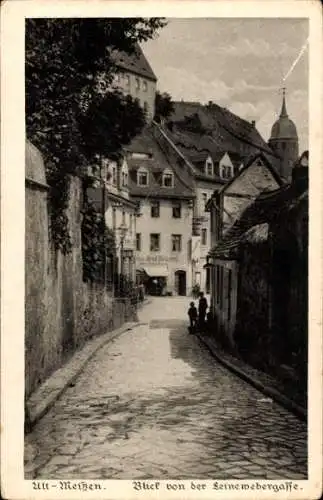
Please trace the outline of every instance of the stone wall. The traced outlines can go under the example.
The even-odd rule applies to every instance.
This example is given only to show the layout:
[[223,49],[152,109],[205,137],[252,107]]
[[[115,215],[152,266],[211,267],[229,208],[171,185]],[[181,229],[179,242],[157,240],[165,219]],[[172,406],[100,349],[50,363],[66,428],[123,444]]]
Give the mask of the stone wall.
[[268,369],[280,375],[281,366],[291,367],[300,387],[306,388],[307,378],[308,308],[308,225],[308,210],[307,199],[305,198],[295,206],[283,210],[274,223],[269,224],[269,240],[262,243],[242,246],[239,262],[239,281],[237,319],[235,331],[235,343],[240,353],[252,363],[263,369]]
[[236,346],[242,355],[254,360],[257,365],[259,352],[262,365],[262,354],[267,355],[266,344],[270,329],[269,311],[270,303],[270,248],[268,242],[267,241],[257,244],[245,244],[241,250],[239,262],[239,279],[238,290],[237,319],[234,338]]
[[26,211],[25,282],[25,360],[26,396],[30,395],[51,373],[62,365],[74,351],[94,336],[120,326],[126,320],[135,319],[135,312],[129,301],[117,299],[101,286],[84,283],[82,278],[81,231],[81,181],[76,177],[71,178],[70,187],[70,200],[68,212],[69,224],[73,247],[71,253],[65,256],[53,249],[50,243],[48,228],[48,187],[46,183],[44,164],[39,151],[28,142],[26,148],[26,188],[25,207]]

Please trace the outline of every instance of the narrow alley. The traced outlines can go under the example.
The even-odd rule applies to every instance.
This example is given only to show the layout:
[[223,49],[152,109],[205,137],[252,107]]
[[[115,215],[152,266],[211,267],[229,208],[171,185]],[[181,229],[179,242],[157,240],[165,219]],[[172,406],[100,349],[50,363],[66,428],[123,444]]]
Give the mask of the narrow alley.
[[88,364],[73,386],[67,390],[27,437],[25,448],[25,477],[51,479],[76,478],[99,479],[184,479],[191,478],[212,479],[305,479],[307,475],[306,425],[290,413],[220,365],[195,336],[188,335],[186,318],[188,301],[186,297],[155,297],[139,313],[139,325],[104,346]]

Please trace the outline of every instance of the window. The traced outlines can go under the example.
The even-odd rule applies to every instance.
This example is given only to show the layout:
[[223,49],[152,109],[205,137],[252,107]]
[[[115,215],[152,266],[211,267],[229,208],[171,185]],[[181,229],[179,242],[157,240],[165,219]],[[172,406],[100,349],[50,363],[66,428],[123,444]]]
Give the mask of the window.
[[213,163],[211,159],[209,157],[206,161],[205,167],[206,173],[209,176],[213,176]]
[[146,92],[148,88],[147,83],[146,81],[143,81],[143,90]]
[[173,174],[171,173],[164,173],[163,176],[163,186],[166,187],[173,187]]
[[125,75],[125,82],[126,86],[130,86],[130,76],[129,75]]
[[222,166],[221,169],[221,177],[225,179],[228,179],[232,177],[232,167],[230,166]]
[[172,210],[172,214],[173,218],[181,218],[181,203],[179,202],[173,202]]
[[138,173],[137,182],[139,186],[147,186],[148,184],[148,172],[144,170],[139,170]]
[[122,214],[122,225],[125,225],[126,223],[125,211],[123,211]]
[[112,168],[112,183],[113,185],[117,185],[117,168],[118,167],[114,166]]
[[126,187],[128,184],[128,176],[127,172],[122,172],[122,187]]
[[151,233],[150,236],[150,251],[159,251],[160,249],[160,234],[156,233]]
[[141,251],[141,233],[137,233],[136,236],[136,249],[137,251]]
[[116,227],[116,210],[117,209],[113,208],[112,217],[112,224],[114,230]]
[[129,214],[129,231],[130,235],[132,235],[133,227],[133,218],[132,214]]
[[201,244],[205,246],[207,243],[207,229],[203,228],[202,230],[201,239]]
[[159,201],[155,201],[151,202],[151,217],[158,218],[156,217],[160,217],[160,205]]
[[140,88],[140,82],[139,78],[136,78],[136,90],[139,90]]
[[174,252],[180,252],[182,244],[181,235],[173,234],[171,238],[172,238],[172,245],[171,245],[173,253]]
[[202,193],[202,196],[204,207],[205,208],[207,201],[208,197],[207,193]]
[[146,114],[148,111],[148,105],[146,101],[145,101],[143,105],[144,111]]

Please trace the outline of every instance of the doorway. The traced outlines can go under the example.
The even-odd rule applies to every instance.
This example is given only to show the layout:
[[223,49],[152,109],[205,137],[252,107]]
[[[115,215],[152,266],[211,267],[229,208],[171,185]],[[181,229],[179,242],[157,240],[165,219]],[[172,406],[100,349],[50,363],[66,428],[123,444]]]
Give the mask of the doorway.
[[210,292],[211,274],[211,270],[210,268],[206,268],[206,283],[205,288],[206,294],[209,294]]
[[177,294],[181,296],[185,296],[186,294],[186,272],[182,270],[180,270],[175,272],[175,289]]

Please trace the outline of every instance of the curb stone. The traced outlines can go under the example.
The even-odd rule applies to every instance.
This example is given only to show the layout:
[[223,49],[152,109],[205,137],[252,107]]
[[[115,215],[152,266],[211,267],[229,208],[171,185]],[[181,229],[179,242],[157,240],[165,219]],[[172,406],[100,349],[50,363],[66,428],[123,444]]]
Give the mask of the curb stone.
[[141,324],[138,322],[127,322],[121,327],[106,333],[92,340],[88,341],[84,347],[80,351],[76,351],[72,357],[67,363],[50,375],[48,379],[37,389],[31,395],[27,401],[27,412],[29,420],[29,431],[48,411],[67,388],[71,384],[74,382],[85,366],[101,347],[115,339],[122,334]]
[[217,347],[211,339],[199,334],[196,335],[209,350],[214,357],[224,366],[267,396],[271,397],[276,402],[296,415],[297,417],[306,422],[307,420],[307,412],[306,410],[274,388],[263,383],[239,367],[229,361],[219,354]]

